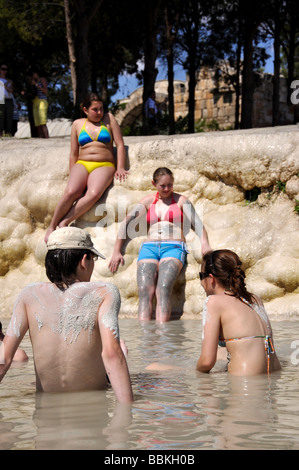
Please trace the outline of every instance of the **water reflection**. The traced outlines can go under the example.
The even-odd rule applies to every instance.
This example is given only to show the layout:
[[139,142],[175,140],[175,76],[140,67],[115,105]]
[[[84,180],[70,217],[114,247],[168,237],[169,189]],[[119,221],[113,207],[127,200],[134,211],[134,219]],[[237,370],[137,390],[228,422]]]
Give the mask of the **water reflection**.
[[[177,320],[164,325],[156,325],[154,321],[142,325],[136,320],[125,319],[120,322],[121,335],[125,340],[129,350],[128,359],[136,402],[131,405],[122,405],[116,402],[112,390],[97,392],[84,392],[68,394],[36,394],[34,387],[34,372],[31,349],[29,341],[23,346],[30,357],[29,363],[10,370],[0,388],[1,409],[0,414],[0,449],[47,449],[162,450],[239,449],[299,449],[298,400],[298,368],[290,362],[290,345],[298,324],[290,322],[274,323],[276,349],[283,365],[282,370],[268,377],[264,375],[249,377],[233,377],[224,372],[225,364],[223,360],[211,374],[199,374],[194,368],[200,351],[201,337],[201,322],[194,320]],[[160,371],[145,369],[152,362],[171,364],[176,369]]]
[[[226,368],[226,364],[223,360],[218,364],[214,371],[207,375],[198,373],[194,369],[200,350],[201,336],[201,324],[196,321],[179,321],[162,325],[148,324],[139,326],[139,340],[131,345],[132,361],[139,370],[152,362],[165,363],[177,367],[173,370],[149,370],[133,375],[134,389],[138,394],[138,400],[134,405],[131,432],[136,428],[142,427],[144,431],[137,441],[140,449],[216,449],[277,449],[286,444],[281,439],[282,433],[287,433],[288,446],[296,448],[294,436],[298,434],[298,427],[293,418],[293,434],[289,434],[283,419],[281,402],[284,398],[289,360],[282,359],[286,367],[283,371],[272,374],[270,378],[266,375],[250,377],[234,377],[223,372]],[[287,348],[284,342],[276,341],[278,348],[286,354]],[[294,410],[299,410],[295,398],[289,406]],[[292,368],[291,376],[298,382],[296,371]],[[297,388],[293,381],[291,387],[294,392]],[[285,326],[289,333],[290,324]]]
[[[266,439],[259,440],[257,437],[261,430],[268,429],[270,434],[273,436],[274,427],[278,417],[276,405],[275,393],[272,389],[272,384],[266,375],[248,378],[227,376],[227,383],[224,389],[212,394],[206,394],[206,403],[207,423],[210,428],[214,429],[215,433],[214,447],[218,449],[237,449],[248,448],[263,449],[265,445]],[[270,446],[274,448],[278,443],[272,440]],[[200,386],[199,393],[201,393]]]
[[51,449],[56,450],[61,449],[74,450],[79,449],[83,450],[98,449],[125,449],[128,438],[128,427],[131,423],[132,418],[131,405],[116,403],[113,410],[107,408],[108,402],[105,392],[79,392],[81,393],[59,394],[46,394],[40,393],[36,394],[36,405],[33,420],[37,428],[36,445],[36,449]]

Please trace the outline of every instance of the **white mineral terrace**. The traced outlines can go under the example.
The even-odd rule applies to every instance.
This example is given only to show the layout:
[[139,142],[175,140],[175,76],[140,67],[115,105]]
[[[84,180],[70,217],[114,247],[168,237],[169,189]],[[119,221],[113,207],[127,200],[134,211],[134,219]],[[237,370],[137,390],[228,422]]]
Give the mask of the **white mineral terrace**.
[[[166,166],[173,171],[175,178],[174,191],[184,193],[193,203],[202,217],[213,249],[228,248],[237,252],[244,263],[248,289],[261,296],[272,320],[299,319],[299,214],[294,210],[299,197],[299,126],[282,127],[173,136],[139,137],[125,138],[130,175],[125,183],[114,182],[102,199],[84,216],[75,223],[90,232],[95,245],[107,258],[96,263],[92,280],[101,280],[117,284],[122,299],[121,316],[136,316],[138,301],[136,278],[136,263],[138,250],[142,237],[135,237],[127,246],[124,266],[113,276],[108,267],[119,223],[126,215],[126,210],[154,188],[151,183],[153,171],[160,166]],[[68,163],[70,143],[68,136],[46,139],[4,138],[0,140],[0,256],[1,318],[10,316],[14,300],[24,286],[32,282],[47,280],[44,268],[46,248],[43,238],[58,200],[64,191],[68,177]],[[201,258],[200,243],[191,230],[187,237],[189,252],[187,266],[177,282],[173,294],[174,313],[183,312],[184,317],[200,316],[205,295],[198,277]],[[256,202],[246,203],[245,191],[255,187],[262,189]],[[287,184],[278,188],[277,181]]]

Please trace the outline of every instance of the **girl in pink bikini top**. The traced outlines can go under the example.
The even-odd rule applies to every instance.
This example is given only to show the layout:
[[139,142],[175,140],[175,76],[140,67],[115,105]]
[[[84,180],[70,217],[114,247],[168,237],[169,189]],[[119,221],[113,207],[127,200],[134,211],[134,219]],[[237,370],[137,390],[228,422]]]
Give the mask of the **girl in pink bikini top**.
[[[176,202],[175,201],[173,194],[172,196],[172,200],[168,210],[167,211],[164,217],[163,221],[166,221],[175,224],[179,225],[183,223],[183,213]],[[159,198],[159,191],[158,193],[157,191],[156,196],[147,213],[147,223],[150,225],[157,224],[155,223],[161,222],[161,219],[157,216],[155,207],[157,202]]]

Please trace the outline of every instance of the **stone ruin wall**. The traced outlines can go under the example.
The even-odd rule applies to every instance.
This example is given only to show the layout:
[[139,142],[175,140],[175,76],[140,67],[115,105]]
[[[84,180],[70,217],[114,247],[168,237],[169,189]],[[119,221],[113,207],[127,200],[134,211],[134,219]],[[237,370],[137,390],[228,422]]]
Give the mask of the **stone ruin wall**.
[[[221,129],[234,129],[235,121],[236,96],[233,87],[224,82],[224,80],[216,76],[216,70],[206,68],[202,68],[198,75],[195,93],[195,121],[203,119],[208,123],[212,121],[216,121]],[[260,84],[255,90],[253,100],[254,104],[253,111],[253,127],[264,127],[272,125],[272,117],[273,75],[269,74],[262,74],[260,77]],[[188,111],[188,81],[175,84],[174,101],[175,99],[175,120],[186,115]],[[281,125],[293,124],[294,118],[294,106],[287,106],[287,82],[285,78],[281,76],[280,85],[280,105]],[[241,118],[241,98],[240,100],[240,120]]]

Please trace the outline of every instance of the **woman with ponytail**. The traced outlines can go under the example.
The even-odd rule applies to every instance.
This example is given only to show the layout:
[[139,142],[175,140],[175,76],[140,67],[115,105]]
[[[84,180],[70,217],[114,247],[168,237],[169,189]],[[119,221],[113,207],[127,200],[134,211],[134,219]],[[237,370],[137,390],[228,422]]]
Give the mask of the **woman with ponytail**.
[[200,275],[201,282],[207,296],[204,306],[203,315],[202,351],[197,363],[196,369],[201,372],[209,372],[216,363],[218,346],[226,347],[229,359],[228,372],[234,375],[253,375],[272,372],[280,369],[280,364],[275,352],[270,322],[261,300],[255,295],[247,291],[245,283],[245,274],[243,270],[241,261],[237,254],[229,250],[221,249],[204,254]]

